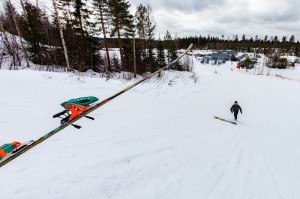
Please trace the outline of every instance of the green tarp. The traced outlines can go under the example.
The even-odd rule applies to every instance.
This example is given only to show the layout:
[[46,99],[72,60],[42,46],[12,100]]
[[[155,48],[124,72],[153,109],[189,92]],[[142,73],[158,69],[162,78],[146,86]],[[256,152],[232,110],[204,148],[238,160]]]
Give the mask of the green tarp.
[[72,99],[69,100],[62,103],[61,104],[62,107],[65,103],[77,104],[78,105],[85,106],[93,103],[99,100],[99,99],[93,96],[89,96],[87,97],[83,97]]

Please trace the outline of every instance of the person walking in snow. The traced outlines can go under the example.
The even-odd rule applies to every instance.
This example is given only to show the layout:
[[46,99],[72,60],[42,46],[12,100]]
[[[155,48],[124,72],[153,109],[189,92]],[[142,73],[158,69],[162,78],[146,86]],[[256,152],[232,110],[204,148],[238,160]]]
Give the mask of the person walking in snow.
[[235,120],[237,120],[237,116],[240,109],[240,111],[242,115],[242,110],[240,106],[239,106],[237,101],[235,101],[235,102],[232,106],[230,110],[232,114],[233,112],[234,114]]

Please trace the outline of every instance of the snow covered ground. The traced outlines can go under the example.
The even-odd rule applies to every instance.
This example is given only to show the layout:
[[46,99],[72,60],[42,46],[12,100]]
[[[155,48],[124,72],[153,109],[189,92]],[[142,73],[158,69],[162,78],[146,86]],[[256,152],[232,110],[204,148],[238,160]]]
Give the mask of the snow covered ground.
[[[194,73],[165,72],[161,82],[154,78],[122,95],[90,114],[96,121],[82,119],[76,123],[84,127],[78,130],[70,126],[0,169],[0,198],[13,199],[61,199],[65,198],[80,199],[103,199],[107,198],[120,199],[151,199],[155,198],[168,199],[244,199],[248,198],[263,199],[300,199],[300,137],[299,133],[300,125],[299,119],[300,105],[300,68],[298,64],[294,69],[280,70],[271,70],[268,77],[266,68],[263,75],[256,75],[262,66],[247,71],[235,69],[236,63],[229,62],[219,66],[201,64],[196,58],[194,62]],[[58,73],[40,72],[25,70],[14,71],[0,70],[1,111],[0,124],[0,144],[17,140],[22,142],[39,138],[59,125],[59,121],[51,117],[62,109],[60,103],[71,98],[93,95],[103,100],[135,81],[109,80]],[[238,116],[237,126],[214,119],[215,115],[230,120],[234,119],[229,110],[236,99],[243,109],[243,114]],[[275,77],[279,74],[284,78]]]

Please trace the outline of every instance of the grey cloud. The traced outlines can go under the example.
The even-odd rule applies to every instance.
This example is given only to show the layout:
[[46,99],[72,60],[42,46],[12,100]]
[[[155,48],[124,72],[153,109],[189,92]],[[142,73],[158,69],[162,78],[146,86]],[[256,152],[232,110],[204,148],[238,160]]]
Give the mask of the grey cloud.
[[146,5],[147,4],[151,5],[152,8],[156,10],[163,10],[167,11],[169,10],[176,11],[180,11],[188,13],[191,12],[195,12],[195,11],[199,12],[209,7],[217,6],[221,6],[225,4],[227,2],[223,0],[185,0],[181,1],[173,0],[158,0],[146,1],[136,0],[132,0],[129,2],[136,6],[140,4]]
[[[206,35],[217,36],[225,35],[226,38],[238,33],[240,39],[243,33],[248,37],[258,35],[263,37],[265,35],[273,35],[277,34],[280,37],[284,35],[288,36],[295,35],[296,39],[300,39],[300,17],[299,12],[300,4],[300,0],[227,0],[150,0],[128,0],[131,5],[132,14],[134,14],[136,7],[140,4],[146,5],[148,4],[152,7],[153,13],[153,17],[157,25],[156,35],[164,36],[168,29],[172,35],[178,34],[178,36]],[[39,0],[45,4],[53,7],[49,0]]]
[[290,12],[282,14],[276,14],[276,13],[269,15],[262,15],[256,16],[256,18],[255,19],[260,22],[272,23],[287,22],[296,21],[300,19],[298,14]]

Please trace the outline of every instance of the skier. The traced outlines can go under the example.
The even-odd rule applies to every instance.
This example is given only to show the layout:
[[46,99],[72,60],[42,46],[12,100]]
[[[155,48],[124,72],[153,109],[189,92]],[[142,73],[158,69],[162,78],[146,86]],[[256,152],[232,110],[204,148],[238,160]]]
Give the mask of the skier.
[[234,106],[233,104],[230,110],[232,114],[233,112],[234,114],[235,120],[237,120],[237,116],[240,109],[240,111],[242,115],[242,110],[240,106],[239,106],[237,101],[235,101]]

